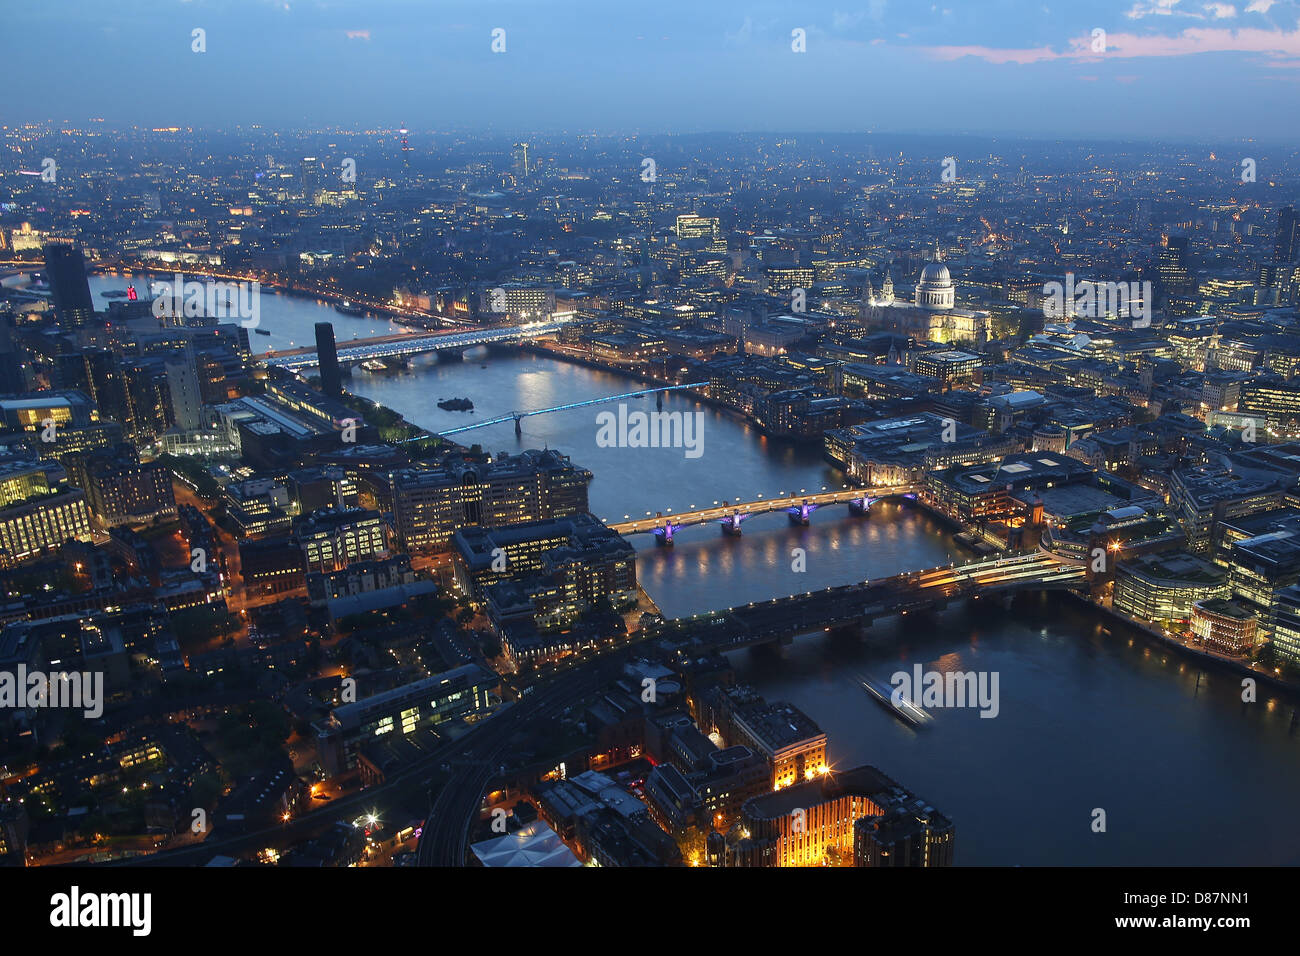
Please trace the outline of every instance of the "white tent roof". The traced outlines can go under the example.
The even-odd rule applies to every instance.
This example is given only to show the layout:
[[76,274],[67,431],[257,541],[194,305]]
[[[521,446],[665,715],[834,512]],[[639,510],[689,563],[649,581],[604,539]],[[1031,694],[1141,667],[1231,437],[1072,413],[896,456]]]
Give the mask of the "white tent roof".
[[581,862],[545,822],[538,819],[515,832],[473,844],[471,849],[485,867],[571,867],[582,866]]

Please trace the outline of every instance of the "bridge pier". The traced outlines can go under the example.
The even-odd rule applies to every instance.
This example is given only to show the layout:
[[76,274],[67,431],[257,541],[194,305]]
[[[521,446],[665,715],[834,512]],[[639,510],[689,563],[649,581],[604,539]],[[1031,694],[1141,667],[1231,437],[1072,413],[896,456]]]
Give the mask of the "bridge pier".
[[743,519],[739,513],[734,513],[731,517],[722,520],[721,528],[724,535],[739,537],[742,533],[741,524]]
[[515,433],[517,437],[522,437],[522,432],[521,423],[522,419],[522,415],[516,415],[514,418],[514,423]]
[[787,513],[791,524],[798,526],[808,526],[810,523],[810,514],[820,506],[814,504],[810,504],[805,500],[800,507],[787,509]]
[[669,524],[654,529],[654,537],[656,546],[669,547],[673,547],[673,534],[676,529],[673,525]]
[[863,618],[862,620],[832,627],[829,632],[831,638],[835,638],[861,641],[866,639],[872,624],[871,618]]
[[870,507],[873,502],[871,499],[865,497],[860,499],[850,499],[848,502],[849,513],[853,516],[868,516],[870,512]]

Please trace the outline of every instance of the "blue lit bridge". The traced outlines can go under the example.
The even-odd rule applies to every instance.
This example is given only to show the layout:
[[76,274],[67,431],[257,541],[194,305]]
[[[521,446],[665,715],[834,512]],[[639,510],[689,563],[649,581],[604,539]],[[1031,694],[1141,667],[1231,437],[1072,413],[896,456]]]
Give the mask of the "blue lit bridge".
[[621,534],[654,533],[658,544],[671,545],[676,532],[687,526],[717,523],[724,534],[739,536],[743,522],[753,515],[785,511],[793,524],[807,526],[813,511],[829,505],[846,503],[851,514],[866,515],[875,502],[885,498],[898,497],[915,500],[918,488],[915,484],[885,487],[866,487],[819,491],[809,494],[803,491],[778,494],[774,497],[761,497],[749,502],[715,502],[710,506],[679,512],[608,523],[610,528]]

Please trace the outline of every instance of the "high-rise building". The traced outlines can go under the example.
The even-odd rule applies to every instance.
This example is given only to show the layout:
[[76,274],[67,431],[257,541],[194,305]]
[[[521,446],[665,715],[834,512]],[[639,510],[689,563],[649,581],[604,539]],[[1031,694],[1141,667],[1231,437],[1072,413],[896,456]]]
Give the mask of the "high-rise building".
[[1189,282],[1190,278],[1187,266],[1189,241],[1187,237],[1179,236],[1169,236],[1160,248],[1157,257],[1157,271],[1166,288],[1181,288]]
[[401,138],[401,147],[403,166],[409,169],[409,158],[413,148],[409,143],[408,136],[408,129],[404,127],[399,130]]
[[1279,210],[1273,258],[1275,262],[1290,263],[1296,262],[1300,254],[1300,219],[1297,215],[1294,207],[1288,206]]
[[1200,301],[1196,286],[1196,280],[1190,268],[1189,239],[1184,236],[1168,236],[1157,252],[1156,270],[1163,293],[1163,307],[1170,316],[1189,316],[1200,312]]
[[185,431],[196,431],[203,428],[202,400],[199,381],[192,355],[186,355],[166,360],[164,364],[170,398],[172,417],[176,427]]
[[64,331],[88,327],[93,319],[94,309],[87,277],[84,257],[79,248],[68,244],[51,244],[46,246],[44,252],[46,271],[51,289],[54,307],[60,328]]
[[514,143],[513,152],[513,160],[515,172],[518,177],[522,179],[526,179],[530,177],[532,170],[530,163],[529,153],[530,145],[526,142]]
[[717,239],[721,229],[719,218],[702,216],[693,213],[676,216],[675,232],[679,239],[697,239],[702,238]]
[[300,180],[303,196],[311,201],[315,195],[322,187],[324,172],[323,162],[318,157],[310,156],[302,158],[300,166]]
[[21,350],[17,348],[13,338],[15,327],[13,316],[9,314],[0,315],[0,394],[16,394],[26,391],[26,378],[23,367]]
[[337,357],[337,352],[333,327],[331,322],[319,322],[314,325],[320,376],[320,386],[322,393],[331,398],[337,398],[342,392],[341,372]]

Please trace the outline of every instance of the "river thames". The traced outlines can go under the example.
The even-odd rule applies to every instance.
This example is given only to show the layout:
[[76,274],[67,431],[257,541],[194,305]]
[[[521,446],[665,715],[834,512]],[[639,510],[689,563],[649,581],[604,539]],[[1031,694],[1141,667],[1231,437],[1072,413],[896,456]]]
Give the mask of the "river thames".
[[[1025,595],[1008,608],[955,607],[939,615],[877,621],[872,647],[813,635],[784,648],[732,654],[737,676],[772,700],[790,700],[828,733],[829,761],[838,768],[873,763],[955,820],[958,865],[1271,865],[1300,863],[1300,822],[1286,809],[1300,801],[1300,727],[1294,718],[1298,700],[1261,686],[1257,703],[1241,702],[1241,678],[1188,661],[1062,596]],[[634,536],[640,582],[666,615],[674,617],[943,564],[966,556],[941,525],[917,508],[884,502],[865,518],[850,518],[844,505],[819,510],[806,528],[791,527],[782,513],[750,518],[740,538],[724,537],[715,525],[687,528],[672,549],[656,548],[647,535]],[[702,455],[689,459],[682,450],[598,446],[596,414],[618,403],[524,418],[520,437],[510,422],[455,436],[493,452],[552,447],[593,471],[591,510],[605,520],[843,485],[844,477],[816,451],[766,439],[746,422],[672,394],[663,410],[702,415]],[[634,391],[641,385],[620,376],[534,355],[476,350],[454,364],[418,357],[408,370],[375,374],[357,370],[345,386],[434,432],[503,414]],[[999,676],[999,716],[985,720],[976,709],[933,710],[933,723],[919,730],[900,723],[860,689],[861,676],[884,681],[917,663],[934,670],[995,671]],[[384,320],[344,316],[323,303],[263,293],[260,322],[270,335],[250,335],[254,352],[312,344],[314,321],[331,321],[339,342],[401,330]],[[126,288],[126,278],[109,276],[91,278],[98,308],[105,290]],[[473,412],[443,412],[435,403],[451,396],[472,399]],[[1094,810],[1105,810],[1106,832],[1093,832]],[[629,399],[629,409],[654,410],[654,399]]]

